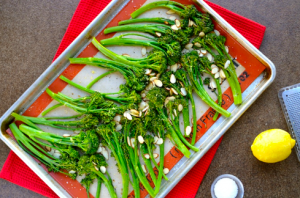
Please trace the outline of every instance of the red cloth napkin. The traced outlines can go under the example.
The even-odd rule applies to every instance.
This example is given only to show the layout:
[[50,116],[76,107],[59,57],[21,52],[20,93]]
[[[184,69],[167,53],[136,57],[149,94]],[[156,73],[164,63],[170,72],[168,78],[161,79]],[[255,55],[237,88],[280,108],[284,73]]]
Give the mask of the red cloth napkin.
[[[13,152],[10,153],[0,173],[0,177],[23,187],[48,197],[54,198],[59,197]],[[77,8],[66,32],[58,49],[54,59],[58,57],[63,51],[105,7],[111,0],[81,0]],[[186,198],[194,198],[202,180],[214,156],[221,141],[221,138],[203,157],[195,166],[177,185],[167,196],[169,198],[177,197]],[[259,48],[263,38],[266,27],[223,8],[213,3],[207,2],[207,3],[256,47]]]

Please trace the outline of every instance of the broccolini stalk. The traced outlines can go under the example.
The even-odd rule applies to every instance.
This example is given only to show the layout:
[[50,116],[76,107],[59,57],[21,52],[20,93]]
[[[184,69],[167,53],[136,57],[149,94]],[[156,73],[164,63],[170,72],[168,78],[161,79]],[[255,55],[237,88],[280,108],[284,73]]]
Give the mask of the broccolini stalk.
[[128,194],[129,180],[129,174],[125,157],[122,149],[120,144],[120,140],[122,139],[119,133],[115,131],[114,127],[114,123],[110,123],[105,125],[101,125],[96,129],[98,134],[102,137],[104,141],[103,143],[107,145],[111,151],[117,163],[117,165],[122,177],[123,189],[122,198],[126,198]]
[[112,70],[108,71],[95,78],[95,79],[86,86],[86,88],[90,89],[93,85],[101,79],[110,74],[115,72],[115,70]]
[[49,133],[39,130],[33,128],[23,124],[22,123],[19,127],[20,131],[21,131],[27,135],[32,139],[36,140],[36,138],[37,138],[48,141],[49,143],[66,145],[75,146],[81,148],[84,152],[88,154],[92,154],[96,152],[98,148],[99,144],[99,140],[97,135],[96,135],[95,131],[91,130],[90,130],[86,132],[82,132],[79,134],[75,136],[64,137],[51,133]]
[[[151,160],[150,157],[150,153],[149,153],[146,145],[144,144],[140,144],[140,149],[142,156],[142,157],[147,168],[149,172],[150,176],[152,180],[156,187],[157,179],[155,174],[150,160]],[[149,155],[149,159],[146,158],[145,155]]]
[[128,25],[116,26],[107,28],[104,30],[104,34],[106,34],[114,32],[131,31],[135,31],[148,33],[154,35],[154,36],[158,34],[159,33],[165,33],[166,29],[171,29],[170,26],[161,24],[136,24],[132,25]]
[[[90,156],[84,155],[79,159],[77,169],[78,174],[80,175],[87,174],[85,175],[94,174],[98,177],[100,177],[103,182],[107,188],[111,197],[112,198],[117,198],[117,196],[114,188],[111,181],[112,181],[107,171],[106,170],[107,164],[105,160],[104,156],[103,156],[99,154],[95,154]],[[107,177],[104,175],[106,172]],[[104,170],[105,168],[105,172]]]
[[[58,172],[62,173],[72,178],[73,179],[75,179],[77,175],[76,172],[72,173],[69,173],[69,171],[74,170],[76,170],[76,165],[77,163],[75,159],[69,156],[65,155],[67,154],[60,156],[65,158],[61,159],[58,159],[54,157],[54,156],[47,152],[32,140],[22,133],[16,125],[15,123],[11,123],[9,126],[13,134],[21,148],[26,152],[36,158],[41,162],[46,165],[49,171]],[[68,172],[62,171],[60,170],[68,170]]]
[[118,25],[124,25],[134,23],[145,22],[149,22],[162,23],[168,25],[173,25],[176,23],[172,20],[160,17],[155,17],[157,18],[144,18],[132,19],[124,20],[119,22]]
[[[208,94],[204,88],[203,85],[201,78],[198,74],[199,73],[198,66],[199,68],[198,54],[196,51],[192,51],[182,56],[182,64],[187,72],[193,85],[194,90],[199,97],[207,104],[218,112],[225,116],[226,117],[228,117],[232,114],[221,107],[217,104],[213,100]],[[199,81],[198,82],[197,77],[199,77]]]
[[[137,148],[138,147],[136,142],[137,142],[136,138],[134,136],[131,140],[130,131],[133,125],[132,126],[132,122],[125,121],[124,126],[124,136],[125,136],[127,140],[126,149],[129,155],[129,158],[135,172],[140,181],[147,191],[151,197],[155,197],[154,191],[150,184],[149,183],[145,175],[142,170],[139,160]],[[129,144],[130,142],[130,146]]]
[[185,157],[189,158],[190,156],[190,152],[182,142],[178,136],[176,132],[173,128],[163,110],[164,103],[166,98],[168,95],[167,91],[165,89],[161,89],[156,87],[152,89],[147,93],[147,97],[149,100],[149,105],[155,108],[158,113],[158,117],[163,121],[177,147],[184,155]]
[[15,113],[10,114],[15,117],[18,120],[25,120],[20,117],[22,117],[30,121],[35,124],[39,124],[43,125],[52,126],[50,127],[66,130],[73,130],[71,131],[80,130],[87,130],[96,127],[99,123],[99,122],[98,118],[90,114],[83,115],[85,116],[79,120],[71,121],[60,121],[48,120],[51,119],[67,119],[72,118],[75,116],[65,117],[36,117],[22,116]]
[[195,151],[199,151],[199,148],[198,148],[194,146],[185,139],[180,130],[179,115],[178,108],[178,103],[182,103],[181,101],[177,101],[176,99],[173,101],[169,101],[166,106],[169,111],[169,117],[171,121],[175,131],[180,139],[186,146]]
[[114,37],[102,40],[101,39],[101,43],[103,46],[112,45],[119,45],[124,46],[122,45],[129,46],[145,46],[152,47],[157,50],[164,52],[168,59],[168,63],[171,65],[178,62],[180,58],[181,52],[181,46],[179,42],[175,41],[168,43],[159,42],[151,40],[142,40],[130,38],[123,38],[123,35],[122,35]]
[[[96,175],[98,174],[93,173],[89,173],[91,174],[86,175],[84,179],[82,179],[80,183],[86,188],[87,196],[89,198],[90,198],[90,194],[89,189],[90,191],[90,186],[93,182],[94,179],[97,179],[98,181],[97,189],[97,193],[98,193],[98,189],[101,188],[102,179],[101,178]],[[100,185],[100,187],[98,186]],[[99,183],[100,181],[100,184]]]
[[[115,61],[122,62],[120,63],[124,64],[137,67],[143,69],[149,68],[159,72],[160,73],[161,73],[165,70],[167,66],[167,62],[165,56],[162,52],[156,52],[152,54],[145,58],[139,59],[132,58],[119,55],[113,52],[106,48],[102,45],[94,38],[93,38],[92,42],[95,47],[102,53],[109,58]],[[125,35],[121,35],[120,38],[121,38]]]
[[183,83],[184,87],[183,87],[187,94],[191,102],[192,107],[193,121],[193,132],[191,144],[193,145],[195,144],[196,136],[197,130],[196,132],[197,126],[197,118],[195,106],[195,102],[192,93],[192,86],[189,81],[186,73],[183,69],[180,69],[176,71],[175,74],[176,79]]

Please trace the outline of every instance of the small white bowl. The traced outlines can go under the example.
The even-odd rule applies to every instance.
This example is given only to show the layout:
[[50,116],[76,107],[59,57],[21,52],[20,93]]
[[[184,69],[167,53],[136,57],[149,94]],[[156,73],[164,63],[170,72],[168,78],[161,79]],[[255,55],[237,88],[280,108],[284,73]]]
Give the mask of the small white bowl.
[[212,198],[217,198],[214,193],[214,188],[217,181],[223,178],[229,178],[235,181],[238,187],[238,193],[236,197],[237,198],[243,198],[244,194],[244,188],[242,183],[238,178],[233,175],[229,174],[223,174],[216,178],[212,184],[211,188],[211,192]]

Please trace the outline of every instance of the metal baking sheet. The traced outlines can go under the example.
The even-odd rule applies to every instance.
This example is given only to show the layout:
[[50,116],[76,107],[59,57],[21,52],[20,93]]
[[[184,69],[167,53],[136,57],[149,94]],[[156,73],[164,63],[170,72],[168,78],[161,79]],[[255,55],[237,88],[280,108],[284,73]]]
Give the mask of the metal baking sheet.
[[[107,26],[116,26],[118,21],[130,18],[129,14],[142,5],[154,1],[152,0],[130,0],[123,1],[113,0],[99,15],[75,40],[49,67],[37,80],[11,107],[2,117],[0,121],[1,127],[1,139],[33,170],[61,197],[86,197],[85,190],[78,181],[74,181],[61,174],[47,172],[44,167],[39,165],[33,158],[23,151],[5,131],[12,120],[11,112],[23,113],[30,116],[38,116],[44,109],[49,107],[55,103],[43,91],[48,87],[54,91],[60,91],[74,98],[85,94],[61,82],[57,77],[62,74],[80,84],[85,85],[98,75],[104,72],[104,69],[88,66],[69,65],[68,57],[87,57],[93,56],[97,57],[102,56],[90,43],[90,39],[94,36],[99,40],[109,37],[113,35],[104,35],[100,32]],[[201,149],[198,153],[193,153],[189,159],[182,156],[171,144],[167,142],[165,148],[165,165],[172,170],[168,173],[169,180],[162,183],[161,189],[157,197],[165,197],[168,193],[180,180],[201,158],[214,144],[234,123],[272,82],[276,73],[274,64],[244,38],[210,7],[204,1],[200,0],[195,2],[201,9],[210,13],[215,21],[217,30],[227,37],[227,43],[231,56],[236,59],[235,62],[243,93],[243,103],[238,106],[234,106],[231,96],[231,92],[226,81],[222,85],[224,103],[223,107],[228,109],[232,114],[229,118],[221,117],[215,122],[212,121],[213,111],[196,96],[195,96],[198,120],[197,125],[197,141],[196,146]],[[118,74],[112,74],[99,82],[92,88],[104,92],[117,90],[119,84],[124,82],[123,77]],[[110,157],[108,171],[110,172],[118,195],[120,195],[121,189],[121,183],[120,176],[114,167],[114,160]],[[120,54],[125,53],[132,55],[134,57],[139,57],[141,48],[137,47],[110,47],[110,49]],[[145,13],[141,16],[154,16],[169,17],[166,13],[166,9],[156,9]],[[53,112],[52,115],[71,114],[75,112],[62,107]],[[101,197],[107,197],[107,192],[104,185],[101,192]],[[90,191],[93,196],[95,193],[95,186],[93,185]],[[178,2],[186,4],[192,3],[187,0],[182,0]],[[141,195],[146,196],[147,194],[145,190],[141,189]],[[216,99],[215,95],[211,92],[211,96]],[[47,126],[44,130],[51,131]]]

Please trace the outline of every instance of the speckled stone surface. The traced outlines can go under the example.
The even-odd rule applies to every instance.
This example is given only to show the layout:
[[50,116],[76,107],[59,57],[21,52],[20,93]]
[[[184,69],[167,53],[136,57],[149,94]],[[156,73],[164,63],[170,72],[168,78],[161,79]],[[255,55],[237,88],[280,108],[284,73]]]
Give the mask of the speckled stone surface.
[[[289,158],[282,162],[274,164],[261,163],[252,156],[250,147],[256,135],[262,131],[272,128],[288,129],[284,119],[277,96],[278,90],[283,87],[295,84],[300,82],[300,47],[300,12],[300,1],[296,0],[284,1],[264,0],[211,0],[214,2],[230,10],[260,23],[267,27],[264,39],[260,49],[269,58],[273,61],[277,69],[277,76],[274,82],[234,125],[225,135],[222,142],[202,183],[197,194],[196,198],[205,198],[210,197],[210,188],[213,181],[217,176],[227,173],[235,175],[243,182],[245,190],[245,197],[266,198],[300,197],[300,166],[294,150]],[[75,10],[79,0],[51,0],[26,0],[22,1],[14,0],[1,0],[0,5],[0,94],[0,116],[4,113],[37,78],[50,64],[68,25]],[[4,180],[0,180],[0,197],[43,197],[35,193],[10,183]],[[1,169],[9,152],[9,148],[0,140],[0,167]]]

